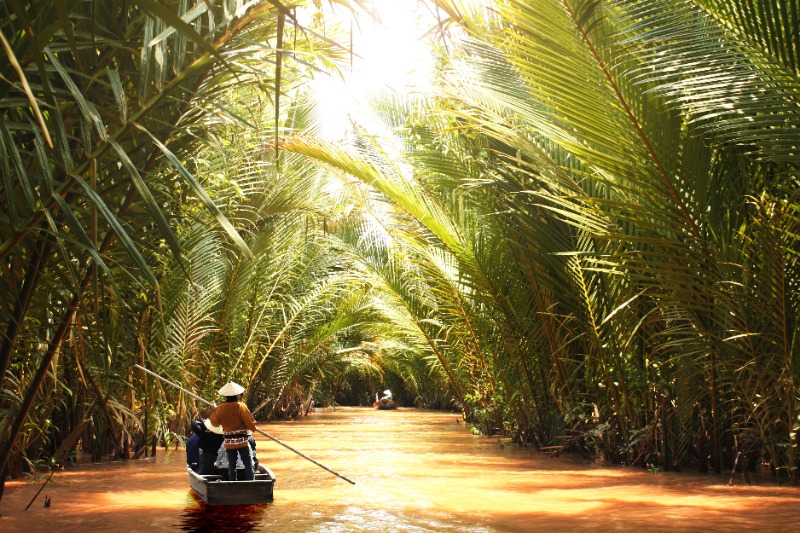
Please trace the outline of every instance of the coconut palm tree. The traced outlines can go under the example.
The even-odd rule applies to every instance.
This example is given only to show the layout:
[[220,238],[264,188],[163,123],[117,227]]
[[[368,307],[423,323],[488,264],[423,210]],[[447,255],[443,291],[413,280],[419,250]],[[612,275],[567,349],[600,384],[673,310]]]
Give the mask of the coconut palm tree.
[[[279,2],[201,2],[189,7],[185,2],[140,0],[104,2],[1,2],[0,38],[4,51],[0,145],[2,164],[0,247],[3,336],[0,357],[4,409],[0,469],[7,473],[11,456],[42,447],[42,439],[63,440],[68,452],[87,426],[97,433],[100,424],[118,432],[137,404],[132,385],[131,362],[142,360],[153,332],[166,329],[158,323],[162,305],[157,284],[170,253],[186,276],[202,274],[182,256],[182,217],[194,217],[202,207],[241,254],[252,254],[240,232],[198,179],[199,162],[191,156],[200,145],[213,145],[226,124],[247,123],[247,117],[226,103],[241,85],[259,87],[264,97],[274,99],[271,132],[283,112],[279,102],[283,79],[295,78],[312,66],[315,57],[345,56],[345,48],[298,25],[293,11]],[[67,402],[58,412],[70,412],[65,435],[43,425],[52,413],[38,406],[54,406]],[[17,440],[33,408],[38,410],[29,442]],[[292,54],[283,47],[283,37],[296,32],[304,37],[292,41]],[[183,337],[185,349],[191,349],[191,338]],[[91,415],[103,411],[102,423]]]
[[[794,272],[793,238],[754,256],[750,245],[756,228],[767,224],[784,237],[793,225],[781,216],[764,222],[760,198],[780,212],[793,203],[797,158],[797,23],[786,3],[769,3],[768,18],[745,2],[527,2],[505,2],[483,12],[453,1],[438,3],[468,32],[467,55],[448,72],[445,93],[461,104],[457,110],[482,132],[503,144],[504,179],[524,174],[530,181],[517,191],[514,213],[549,211],[549,220],[575,228],[569,248],[545,248],[546,253],[569,257],[572,301],[562,298],[559,315],[572,316],[580,339],[571,351],[583,359],[582,374],[603,386],[622,449],[640,459],[648,453],[669,466],[686,462],[689,443],[698,434],[708,433],[712,465],[721,469],[725,447],[754,430],[774,468],[794,472],[794,444],[775,446],[792,440],[798,394],[792,340],[797,330],[795,304],[784,297],[785,273]],[[540,247],[527,245],[529,234],[542,235],[514,215],[524,256]],[[753,265],[780,265],[764,286],[754,282]],[[773,302],[779,311],[751,315],[752,299]],[[760,366],[759,379],[741,377]],[[778,422],[756,422],[769,412]]]
[[[759,448],[775,470],[794,478],[797,400],[796,301],[788,288],[796,284],[796,203],[798,92],[796,6],[766,1],[761,12],[749,2],[550,1],[464,2],[436,2],[449,15],[450,35],[434,112],[422,120],[399,111],[398,135],[413,142],[405,160],[414,171],[404,177],[385,160],[293,138],[282,145],[345,171],[374,187],[426,231],[416,239],[420,248],[433,246],[454,257],[462,285],[454,292],[466,313],[437,314],[443,332],[459,331],[461,340],[439,358],[453,368],[467,368],[471,360],[486,362],[480,373],[506,394],[514,422],[546,442],[565,420],[573,443],[590,444],[613,460],[670,468],[709,462],[718,472],[733,456],[725,450]],[[433,286],[449,276],[429,273],[418,277]],[[452,373],[450,383],[478,387],[479,379],[462,380]],[[430,310],[444,306],[446,291],[438,291]],[[503,268],[481,259],[489,250]],[[482,316],[501,327],[480,327]],[[432,346],[446,334],[430,335]],[[421,320],[431,320],[429,313],[416,311]]]

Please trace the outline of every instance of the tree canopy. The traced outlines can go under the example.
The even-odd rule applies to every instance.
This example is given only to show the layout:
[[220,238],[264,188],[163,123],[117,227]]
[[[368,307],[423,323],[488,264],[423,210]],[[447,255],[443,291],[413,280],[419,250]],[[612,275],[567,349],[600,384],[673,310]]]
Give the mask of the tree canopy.
[[371,2],[183,1],[121,0],[98,2],[0,0],[2,56],[0,90],[0,417],[2,478],[66,459],[78,444],[95,458],[141,454],[153,435],[164,442],[180,438],[202,404],[137,372],[138,363],[210,399],[228,379],[245,385],[247,403],[259,421],[302,416],[313,402],[369,402],[373,392],[389,384],[406,405],[458,409],[483,434],[501,433],[543,451],[576,451],[605,460],[665,469],[726,467],[739,452],[796,482],[800,395],[799,305],[800,9],[797,0],[583,0],[427,1],[437,75],[413,94],[378,94],[372,103],[388,135],[354,123],[345,140],[332,142],[318,135],[323,114],[308,87],[313,76],[341,74],[350,60],[348,29],[329,16],[333,8],[367,16]]

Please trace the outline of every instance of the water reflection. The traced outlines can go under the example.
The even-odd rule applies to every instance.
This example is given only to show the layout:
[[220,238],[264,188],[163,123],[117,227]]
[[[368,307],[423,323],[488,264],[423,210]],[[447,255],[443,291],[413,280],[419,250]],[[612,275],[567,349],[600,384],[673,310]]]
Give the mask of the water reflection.
[[493,439],[473,435],[456,414],[405,409],[379,412],[368,408],[349,408],[315,414],[306,419],[262,426],[267,432],[357,483],[353,486],[265,438],[258,440],[259,460],[272,469],[278,479],[273,503],[247,506],[208,506],[190,490],[184,451],[159,451],[156,459],[77,466],[56,474],[43,493],[53,498],[50,509],[38,501],[27,511],[23,510],[40,486],[18,481],[9,482],[0,505],[0,532],[59,532],[279,531],[283,533],[411,532],[428,533],[456,532],[495,533],[542,531],[653,531],[800,531],[800,488],[775,486],[768,473],[748,486],[737,478],[736,486],[728,487],[728,476],[664,473],[655,474],[638,468],[604,467],[576,459],[549,457]]
[[181,515],[180,523],[175,526],[178,530],[199,533],[245,533],[258,530],[261,523],[271,504],[237,505],[209,505],[190,490],[185,509]]

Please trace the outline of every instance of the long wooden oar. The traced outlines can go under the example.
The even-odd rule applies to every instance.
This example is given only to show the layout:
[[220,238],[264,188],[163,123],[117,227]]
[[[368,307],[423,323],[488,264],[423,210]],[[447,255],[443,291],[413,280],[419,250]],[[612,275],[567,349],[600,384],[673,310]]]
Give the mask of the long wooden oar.
[[[261,430],[256,427],[256,431],[284,447],[323,469],[352,484],[355,485],[355,482],[325,466],[278,439]],[[212,403],[173,382],[137,364],[133,366],[182,391],[192,397],[212,407],[217,407]]]
[[[48,484],[52,477],[55,472],[55,468],[52,469],[54,470],[51,470],[50,474],[45,482],[39,489],[24,509],[26,512],[47,484]],[[46,501],[47,503],[47,498]]]

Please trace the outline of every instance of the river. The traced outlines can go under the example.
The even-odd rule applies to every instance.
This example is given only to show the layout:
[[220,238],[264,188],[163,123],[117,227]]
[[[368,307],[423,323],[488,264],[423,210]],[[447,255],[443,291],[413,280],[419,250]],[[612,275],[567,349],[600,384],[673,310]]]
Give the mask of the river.
[[[339,408],[335,411],[319,411],[301,420],[259,425],[261,429],[356,483],[350,484],[258,434],[258,459],[273,470],[277,478],[274,503],[249,506],[207,506],[189,490],[184,450],[159,450],[155,458],[72,466],[56,474],[28,510],[24,510],[42,484],[10,480],[0,506],[0,531],[46,532],[93,531],[135,532],[178,531],[381,532],[440,532],[621,531],[800,531],[800,488],[776,486],[768,476],[753,478],[750,486],[738,474],[732,487],[726,476],[646,471],[638,468],[604,467],[571,458],[556,458],[471,433],[458,414],[402,408],[396,411],[378,411],[368,408]],[[50,497],[50,508],[43,507],[45,496]]]

